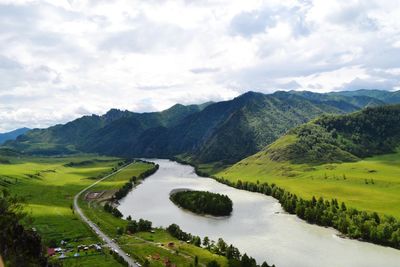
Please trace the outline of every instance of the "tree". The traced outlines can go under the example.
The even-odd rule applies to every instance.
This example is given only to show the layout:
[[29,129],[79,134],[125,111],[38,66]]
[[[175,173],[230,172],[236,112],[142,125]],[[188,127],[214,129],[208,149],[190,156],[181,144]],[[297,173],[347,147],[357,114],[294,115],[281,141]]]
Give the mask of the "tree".
[[208,262],[206,266],[209,267],[220,267],[219,263],[217,261],[213,260],[209,262]]
[[129,221],[126,227],[126,231],[132,233],[136,233],[138,230],[138,225],[136,221],[134,219],[133,221]]
[[226,252],[226,258],[230,260],[230,259],[234,259],[239,260],[240,258],[240,253],[238,249],[232,245],[231,245],[227,247]]
[[203,240],[203,246],[207,248],[208,250],[210,247],[210,241],[209,237],[205,236]]
[[217,247],[220,253],[221,254],[225,254],[227,247],[227,245],[225,241],[221,238],[219,238],[217,243]]
[[200,237],[196,236],[194,238],[193,236],[193,241],[192,242],[195,246],[200,247],[201,245],[201,241]]
[[198,266],[198,264],[199,260],[197,254],[194,258],[194,266]]
[[117,227],[117,233],[118,235],[122,235],[123,233],[123,228],[121,227]]

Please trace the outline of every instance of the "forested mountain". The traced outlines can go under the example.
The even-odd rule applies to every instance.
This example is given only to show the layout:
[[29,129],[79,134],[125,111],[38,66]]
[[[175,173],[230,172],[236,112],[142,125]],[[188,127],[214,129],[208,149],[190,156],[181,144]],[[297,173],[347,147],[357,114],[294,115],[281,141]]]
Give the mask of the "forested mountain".
[[25,133],[31,129],[28,128],[20,128],[9,132],[1,133],[0,134],[0,145],[4,143],[5,141],[17,139],[15,138]]
[[271,160],[278,161],[290,161],[293,163],[321,163],[353,161],[370,156],[395,152],[400,145],[400,105],[369,108],[351,114],[330,116],[325,115],[313,121],[300,126],[292,130],[286,135],[282,137],[265,149],[265,152]]
[[182,106],[178,104],[162,112],[142,113],[135,113],[127,111],[111,110],[102,116],[93,115],[83,117],[63,125],[58,125],[45,129],[33,129],[15,141],[7,142],[6,146],[28,153],[39,154],[49,154],[72,153],[78,151],[120,156],[153,157],[170,157],[182,155],[194,162],[210,162],[221,161],[227,163],[233,163],[260,150],[284,134],[290,129],[324,114],[341,114],[356,111],[366,107],[383,105],[389,102],[384,96],[386,92],[377,98],[378,93],[366,90],[337,93],[320,94],[308,92],[276,92],[272,94],[265,94],[250,92],[244,94],[231,100],[201,105]]
[[[7,142],[5,145],[26,153],[33,154],[51,155],[58,154],[68,154],[80,151],[89,152],[98,152],[106,154],[119,154],[120,150],[117,149],[121,146],[125,147],[127,138],[131,144],[135,137],[150,128],[161,127],[168,127],[174,125],[183,118],[204,108],[207,105],[194,105],[186,106],[178,104],[162,112],[142,113],[137,113],[112,109],[102,116],[94,115],[82,117],[63,125],[57,125],[44,129],[34,129],[19,137],[13,142]],[[107,148],[104,152],[98,147],[98,143],[107,144]]]
[[358,90],[352,91],[332,92],[327,95],[340,96],[361,97],[365,97],[365,96],[377,99],[386,103],[392,103],[392,104],[400,102],[400,91],[393,91],[377,90],[373,90],[362,89]]

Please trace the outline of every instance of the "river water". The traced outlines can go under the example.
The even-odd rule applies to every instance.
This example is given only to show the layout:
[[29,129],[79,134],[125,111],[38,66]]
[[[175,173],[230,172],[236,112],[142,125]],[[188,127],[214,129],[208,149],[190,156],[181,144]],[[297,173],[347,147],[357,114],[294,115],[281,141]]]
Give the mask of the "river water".
[[[166,227],[173,223],[178,224],[182,230],[202,237],[207,236],[216,241],[220,236],[228,243],[238,247],[240,251],[253,257],[260,263],[265,260],[270,264],[274,264],[278,267],[375,267],[400,267],[400,251],[394,249],[355,240],[351,240],[338,237],[336,230],[308,224],[299,219],[294,215],[285,214],[277,200],[271,197],[256,193],[236,189],[219,183],[212,179],[197,176],[191,166],[183,165],[172,161],[156,159],[152,161],[160,165],[159,170],[130,192],[121,202],[119,209],[125,216],[131,215],[135,219],[143,218],[152,221],[154,226]],[[199,190],[206,190],[228,195],[233,200],[233,211],[230,217],[216,218],[197,215],[178,208],[169,199],[170,190],[184,188]]]

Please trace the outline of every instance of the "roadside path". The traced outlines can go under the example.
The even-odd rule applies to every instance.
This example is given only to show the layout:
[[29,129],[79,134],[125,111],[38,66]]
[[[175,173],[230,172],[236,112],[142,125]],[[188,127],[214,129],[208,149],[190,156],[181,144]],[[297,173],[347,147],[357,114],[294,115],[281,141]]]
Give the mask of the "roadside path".
[[131,267],[139,267],[139,266],[133,259],[126,255],[126,253],[120,248],[116,242],[115,242],[103,232],[100,229],[100,228],[86,217],[80,208],[78,204],[78,200],[81,195],[86,191],[102,181],[112,176],[133,164],[134,163],[130,163],[114,172],[105,176],[89,186],[80,191],[79,193],[75,195],[74,200],[74,209],[85,223],[89,225],[89,226],[96,234],[101,239],[115,252],[121,256]]

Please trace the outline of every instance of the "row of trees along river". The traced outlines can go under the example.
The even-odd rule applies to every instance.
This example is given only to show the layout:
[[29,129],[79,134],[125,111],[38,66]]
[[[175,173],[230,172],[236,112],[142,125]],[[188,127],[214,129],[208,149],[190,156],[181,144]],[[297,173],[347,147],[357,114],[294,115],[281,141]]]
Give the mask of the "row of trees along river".
[[392,216],[382,216],[374,212],[359,211],[353,208],[347,208],[343,202],[339,205],[337,199],[325,200],[321,197],[317,199],[313,196],[311,200],[306,200],[279,187],[274,184],[243,182],[239,179],[236,183],[225,179],[213,177],[219,182],[240,189],[264,194],[276,198],[280,203],[285,211],[291,214],[294,214],[310,223],[334,228],[350,238],[363,240],[400,249],[400,222]]

